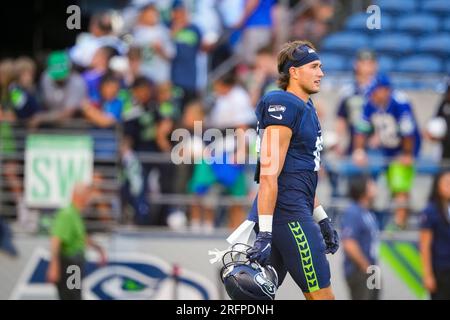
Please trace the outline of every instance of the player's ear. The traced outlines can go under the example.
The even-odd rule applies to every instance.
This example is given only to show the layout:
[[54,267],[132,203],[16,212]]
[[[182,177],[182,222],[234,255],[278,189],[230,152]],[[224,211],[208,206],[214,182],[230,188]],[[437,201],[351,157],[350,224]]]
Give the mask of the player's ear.
[[298,80],[298,72],[297,68],[292,67],[289,69],[290,75],[293,79]]

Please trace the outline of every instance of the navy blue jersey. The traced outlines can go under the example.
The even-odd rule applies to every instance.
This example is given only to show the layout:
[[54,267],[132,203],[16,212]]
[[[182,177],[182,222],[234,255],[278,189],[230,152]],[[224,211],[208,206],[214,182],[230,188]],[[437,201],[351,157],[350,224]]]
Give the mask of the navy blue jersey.
[[[317,113],[311,100],[306,103],[290,92],[278,90],[267,93],[259,102],[256,111],[259,138],[262,136],[262,130],[272,125],[280,125],[289,127],[292,131],[292,135],[283,167],[278,178],[278,191],[274,217],[274,224],[282,224],[294,221],[311,221],[318,178],[317,172],[320,167],[320,153],[323,147],[323,141]],[[249,218],[256,221],[257,213],[256,199]]]
[[260,137],[262,137],[262,131],[267,127],[271,125],[280,125],[288,127],[292,130],[292,136],[285,160],[284,166],[281,173],[297,173],[303,170],[316,171],[320,170],[320,153],[323,148],[323,139],[321,133],[321,128],[316,110],[311,100],[306,103],[295,95],[287,91],[277,90],[268,93],[262,97],[256,108],[256,113],[258,126],[257,130]]
[[362,119],[358,127],[358,131],[365,133],[374,131],[379,135],[381,146],[381,150],[385,156],[390,157],[398,155],[402,149],[402,139],[408,137],[413,137],[415,142],[414,151],[414,155],[417,156],[420,149],[421,139],[417,123],[410,105],[408,101],[400,94],[393,94],[386,108],[380,108],[369,101],[364,105]]
[[431,248],[433,269],[436,270],[446,271],[450,270],[450,205],[446,210],[446,212],[441,213],[434,203],[430,203],[421,215],[421,228],[431,230],[433,234],[433,238]]

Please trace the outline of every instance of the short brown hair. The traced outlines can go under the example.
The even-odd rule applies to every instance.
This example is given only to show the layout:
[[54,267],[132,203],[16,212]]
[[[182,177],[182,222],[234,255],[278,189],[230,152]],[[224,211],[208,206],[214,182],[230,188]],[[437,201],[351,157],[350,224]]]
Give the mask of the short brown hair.
[[294,59],[293,54],[296,48],[303,45],[306,45],[312,49],[316,50],[312,43],[308,41],[304,40],[294,40],[296,41],[291,41],[284,44],[282,48],[279,52],[277,58],[277,65],[279,74],[278,81],[277,80],[278,85],[282,90],[286,90],[289,84],[290,77],[290,73],[284,73],[283,68],[287,61]]

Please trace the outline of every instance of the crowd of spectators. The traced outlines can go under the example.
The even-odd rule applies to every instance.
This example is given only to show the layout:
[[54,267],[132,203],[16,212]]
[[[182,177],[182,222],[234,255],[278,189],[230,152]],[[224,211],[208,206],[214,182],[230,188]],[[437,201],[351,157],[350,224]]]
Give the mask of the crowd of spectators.
[[[204,150],[206,141],[194,136],[195,121],[203,122],[203,129],[216,128],[225,133],[227,129],[242,129],[255,128],[254,108],[260,97],[269,91],[275,89],[278,71],[276,61],[278,35],[275,31],[281,22],[274,19],[274,13],[282,4],[274,0],[223,0],[216,6],[214,1],[168,1],[136,0],[122,10],[119,24],[109,11],[93,15],[87,32],[81,33],[72,47],[49,53],[42,74],[37,74],[38,67],[32,59],[25,57],[0,60],[0,112],[2,143],[2,152],[11,152],[15,147],[7,143],[11,134],[10,123],[17,122],[35,132],[45,126],[62,124],[76,118],[84,119],[97,128],[121,127],[120,152],[124,180],[121,195],[126,210],[131,210],[135,224],[164,224],[178,219],[170,219],[171,215],[188,217],[193,229],[211,232],[217,223],[216,208],[212,199],[216,193],[245,198],[252,196],[254,190],[244,165],[212,165],[205,162],[179,166],[168,163],[154,163],[142,160],[139,155],[146,152],[169,154],[174,144],[170,137],[175,128],[183,128],[193,133],[193,144]],[[376,105],[386,105],[397,98],[388,77],[376,76],[378,66],[373,52],[360,52],[354,66],[355,84],[344,93],[337,114],[337,137],[347,137],[348,145],[337,144],[332,151],[341,156],[352,156],[354,163],[363,167],[366,156],[362,149],[377,150],[391,157],[396,156],[403,165],[411,165],[418,149],[418,128],[409,104],[398,100],[406,114],[399,114],[394,127],[400,125],[401,138],[395,146],[390,136],[384,141],[387,124],[371,117],[376,113]],[[334,1],[319,1],[294,20],[289,38],[307,37],[318,43],[327,30],[327,23],[334,10]],[[169,205],[155,213],[148,195],[152,190],[149,181],[152,172],[157,172],[159,193],[166,194],[190,193],[198,200],[191,206]],[[17,178],[14,160],[3,163],[5,176],[18,204],[23,203],[22,183]],[[232,55],[239,57],[239,65],[212,79],[208,79],[209,72]],[[232,229],[245,218],[244,206],[235,204],[229,207],[228,224]],[[409,193],[401,185],[399,192],[394,192],[401,211]],[[236,148],[222,151],[232,157],[246,153],[253,142],[249,140],[242,151]],[[448,125],[448,93],[439,111]],[[395,223],[402,228],[406,225],[406,213],[399,212]],[[326,167],[332,184],[336,186],[338,173]],[[411,157],[402,157],[403,146]]]

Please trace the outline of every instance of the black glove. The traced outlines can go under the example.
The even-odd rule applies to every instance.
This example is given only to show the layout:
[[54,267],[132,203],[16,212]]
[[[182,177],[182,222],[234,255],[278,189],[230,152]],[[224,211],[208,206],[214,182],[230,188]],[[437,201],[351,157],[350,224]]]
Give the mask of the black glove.
[[319,222],[320,229],[326,245],[326,248],[325,253],[328,254],[330,253],[333,254],[338,250],[339,246],[339,240],[338,233],[334,230],[332,226],[331,221],[329,218],[325,218]]
[[272,233],[270,232],[259,232],[257,236],[256,240],[252,248],[247,251],[247,258],[252,262],[257,262],[262,265],[266,265],[269,261],[271,253],[271,249]]

